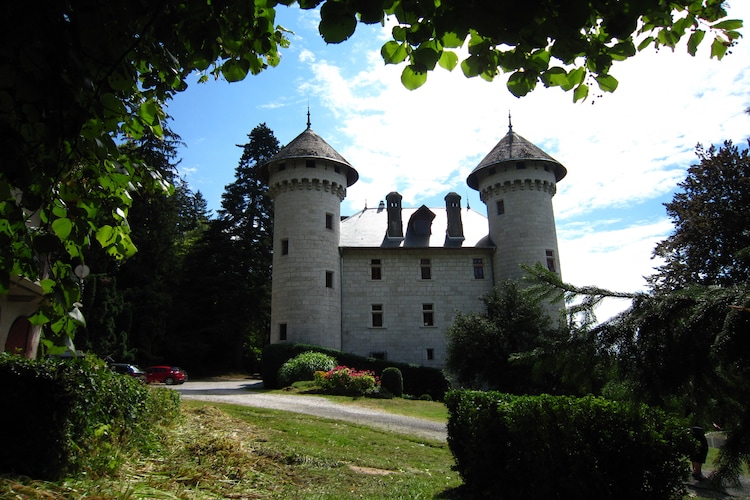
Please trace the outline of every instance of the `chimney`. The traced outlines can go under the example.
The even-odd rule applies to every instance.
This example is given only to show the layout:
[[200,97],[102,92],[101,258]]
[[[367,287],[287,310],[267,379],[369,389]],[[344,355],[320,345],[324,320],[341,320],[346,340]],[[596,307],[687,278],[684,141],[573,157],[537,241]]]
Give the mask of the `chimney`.
[[460,202],[461,196],[454,192],[450,192],[445,196],[447,219],[447,236],[450,238],[464,238],[461,214],[461,206]]
[[387,237],[392,238],[403,238],[403,229],[401,207],[402,196],[396,192],[391,192],[386,196],[387,212],[388,218]]

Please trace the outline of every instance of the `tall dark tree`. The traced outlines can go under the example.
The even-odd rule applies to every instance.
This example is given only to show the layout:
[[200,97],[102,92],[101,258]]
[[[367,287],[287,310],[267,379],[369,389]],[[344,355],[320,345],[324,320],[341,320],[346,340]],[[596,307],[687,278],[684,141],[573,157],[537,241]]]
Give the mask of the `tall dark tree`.
[[750,218],[747,211],[750,206],[750,157],[747,149],[741,150],[729,141],[717,150],[713,145],[707,150],[698,145],[697,152],[700,163],[689,168],[686,179],[679,184],[681,191],[675,194],[672,201],[665,204],[667,213],[675,224],[675,232],[657,245],[654,255],[665,259],[665,263],[650,280],[651,285],[658,289],[679,289],[690,285],[727,286],[750,281]]
[[181,325],[180,352],[186,366],[195,365],[205,372],[255,369],[250,365],[267,341],[270,327],[270,303],[273,223],[272,203],[260,174],[260,166],[280,150],[280,146],[272,131],[263,123],[252,130],[245,145],[239,145],[243,150],[239,163],[235,170],[235,181],[226,186],[217,219],[211,220],[208,227],[186,255],[178,299],[183,310],[175,320]]

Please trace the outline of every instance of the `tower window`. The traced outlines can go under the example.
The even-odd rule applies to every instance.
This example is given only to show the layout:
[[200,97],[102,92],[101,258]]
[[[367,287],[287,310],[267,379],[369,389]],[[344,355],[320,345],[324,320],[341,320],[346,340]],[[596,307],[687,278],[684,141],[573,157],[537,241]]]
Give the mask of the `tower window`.
[[420,259],[421,279],[426,280],[431,279],[431,259]]
[[382,304],[371,304],[371,315],[372,327],[379,328],[383,327],[383,308]]
[[338,165],[334,167],[334,171],[337,173],[340,173],[340,168]]
[[333,214],[329,213],[326,213],[325,220],[325,225],[326,229],[333,229]]
[[281,242],[281,254],[286,256],[289,252],[289,240],[287,239],[282,239]]
[[493,175],[496,173],[496,167],[490,167],[492,168],[488,169],[488,176]]
[[279,341],[283,341],[287,340],[287,325],[286,323],[282,323],[280,324],[279,325]]
[[516,162],[516,169],[519,170],[524,169],[526,168],[525,163],[526,162]]
[[484,279],[484,267],[482,258],[474,258],[473,263],[474,279]]
[[315,160],[306,160],[306,167],[309,168],[316,168],[316,164]]
[[278,171],[284,171],[286,168],[286,164],[284,163],[280,163],[278,166]]
[[382,280],[382,266],[381,259],[371,259],[371,280]]
[[552,272],[557,272],[556,269],[554,251],[550,249],[546,250],[546,261],[548,270]]
[[434,315],[433,304],[423,304],[422,308],[423,320],[423,326],[434,326]]
[[434,349],[432,348],[427,348],[426,351],[427,360],[429,361],[434,360]]
[[325,279],[326,287],[327,288],[333,288],[333,272],[331,271],[326,271]]
[[496,209],[497,215],[502,215],[505,213],[504,200],[498,200],[496,203]]

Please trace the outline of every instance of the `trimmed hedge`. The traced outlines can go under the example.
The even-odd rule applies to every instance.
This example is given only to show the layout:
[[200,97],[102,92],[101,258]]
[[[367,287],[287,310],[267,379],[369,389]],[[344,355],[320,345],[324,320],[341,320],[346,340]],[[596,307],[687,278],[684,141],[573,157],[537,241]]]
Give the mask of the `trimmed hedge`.
[[296,382],[301,381],[314,380],[316,371],[327,371],[331,370],[337,366],[337,362],[335,358],[326,354],[312,351],[308,351],[298,355],[284,363],[279,370],[277,376],[277,380],[280,386],[289,386]]
[[442,401],[445,394],[450,388],[450,384],[444,375],[439,369],[364,357],[314,345],[289,343],[278,343],[268,345],[264,348],[262,357],[261,374],[265,388],[276,389],[280,388],[277,376],[279,368],[288,360],[306,351],[315,351],[330,355],[338,360],[338,364],[359,370],[372,370],[379,378],[386,367],[396,367],[402,372],[404,388],[404,393],[417,397],[427,394],[433,399]]
[[0,452],[0,472],[24,475],[37,479],[56,480],[83,470],[95,475],[115,472],[121,461],[123,451],[140,447],[147,448],[158,439],[156,428],[158,424],[171,422],[179,413],[179,393],[166,389],[152,389],[133,378],[115,373],[101,360],[93,356],[80,359],[29,360],[16,356],[0,354],[0,399],[3,403],[4,436]]
[[465,488],[472,498],[548,499],[553,498],[600,499],[682,499],[688,469],[687,456],[692,446],[687,424],[660,411],[643,405],[632,405],[594,397],[576,398],[544,395],[538,396],[514,396],[498,392],[452,391],[446,395],[446,404],[449,410],[448,443],[456,461],[456,469],[463,478]]

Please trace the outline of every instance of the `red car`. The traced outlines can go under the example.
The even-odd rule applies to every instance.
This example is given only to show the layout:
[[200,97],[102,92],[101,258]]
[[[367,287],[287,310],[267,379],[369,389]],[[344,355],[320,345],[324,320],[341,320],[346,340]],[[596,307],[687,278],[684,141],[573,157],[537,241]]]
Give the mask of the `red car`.
[[147,383],[164,383],[168,385],[181,384],[185,382],[188,377],[186,372],[180,368],[172,366],[153,366],[146,368],[146,379]]

